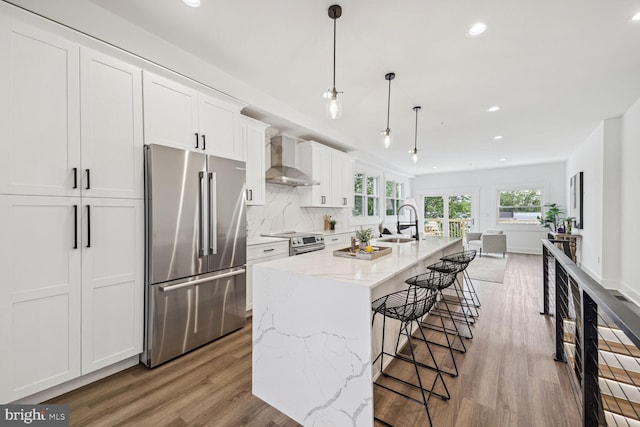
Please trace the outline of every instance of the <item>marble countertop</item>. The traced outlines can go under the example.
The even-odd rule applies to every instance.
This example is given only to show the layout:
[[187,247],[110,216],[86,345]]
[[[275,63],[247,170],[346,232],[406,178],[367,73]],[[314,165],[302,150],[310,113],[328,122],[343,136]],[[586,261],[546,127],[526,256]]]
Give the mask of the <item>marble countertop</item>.
[[247,238],[246,242],[247,246],[253,246],[263,244],[273,243],[280,242],[286,242],[289,240],[286,238],[268,237],[262,236],[258,236],[260,237]]
[[353,283],[372,288],[418,263],[434,253],[460,241],[460,238],[440,237],[432,236],[418,242],[404,243],[383,243],[377,244],[375,239],[371,244],[381,247],[392,247],[392,253],[373,260],[361,260],[333,256],[334,247],[284,259],[276,260],[260,264],[260,268],[269,268],[314,276],[319,276],[331,279]]

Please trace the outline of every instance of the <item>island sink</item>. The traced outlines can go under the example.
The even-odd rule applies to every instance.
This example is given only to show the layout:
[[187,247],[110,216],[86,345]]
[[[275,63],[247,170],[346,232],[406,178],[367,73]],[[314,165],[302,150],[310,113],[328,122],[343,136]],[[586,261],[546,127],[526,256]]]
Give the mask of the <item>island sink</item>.
[[399,237],[387,237],[389,238],[384,238],[376,239],[377,242],[400,243],[406,243],[413,242],[417,241],[413,238]]

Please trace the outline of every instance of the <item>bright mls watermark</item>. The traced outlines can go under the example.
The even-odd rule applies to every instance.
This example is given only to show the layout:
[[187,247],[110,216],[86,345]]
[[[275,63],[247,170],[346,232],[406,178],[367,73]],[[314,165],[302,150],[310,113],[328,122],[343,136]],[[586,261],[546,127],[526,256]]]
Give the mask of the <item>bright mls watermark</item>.
[[69,405],[0,405],[0,427],[27,426],[50,427],[58,427],[69,426]]

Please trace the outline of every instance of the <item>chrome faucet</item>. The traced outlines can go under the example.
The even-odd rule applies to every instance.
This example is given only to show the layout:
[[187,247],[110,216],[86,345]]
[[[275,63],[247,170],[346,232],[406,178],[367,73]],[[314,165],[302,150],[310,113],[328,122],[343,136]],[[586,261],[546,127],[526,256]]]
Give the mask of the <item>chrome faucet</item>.
[[[402,230],[415,226],[416,232],[413,237],[417,240],[419,240],[419,235],[418,214],[416,208],[411,204],[403,204],[398,208],[397,213],[398,220],[397,221],[397,231],[400,235]],[[415,219],[415,223],[405,223],[401,224],[399,216],[399,212],[405,207],[411,208],[414,212]]]

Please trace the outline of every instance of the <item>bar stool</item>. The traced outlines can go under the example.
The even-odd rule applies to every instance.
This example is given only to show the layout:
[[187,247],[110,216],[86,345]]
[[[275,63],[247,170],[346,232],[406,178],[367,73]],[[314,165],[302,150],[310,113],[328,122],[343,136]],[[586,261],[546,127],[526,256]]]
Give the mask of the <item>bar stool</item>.
[[[445,261],[464,264],[468,264],[476,258],[477,250],[467,250],[449,255],[440,258],[440,260]],[[471,279],[465,267],[463,274],[465,282],[468,286],[471,297],[476,307],[481,307],[481,304],[477,295],[475,288]]]
[[[445,310],[438,307],[433,310],[433,314],[437,315],[446,316],[454,319],[454,329],[446,329],[446,331],[453,333],[457,333],[461,338],[473,339],[473,333],[471,327],[477,317],[477,309],[473,302],[466,299],[457,275],[463,271],[468,264],[454,263],[447,261],[440,261],[427,267],[429,270],[452,274],[455,276],[453,287],[455,294],[455,298],[447,298],[448,296],[441,292],[442,301],[445,303]],[[465,323],[468,335],[461,334],[456,324],[455,319]],[[422,326],[439,331],[438,326],[423,322]],[[451,311],[450,305],[460,306],[461,311]]]
[[[436,293],[430,289],[417,287],[411,287],[406,289],[386,295],[373,301],[372,306],[372,327],[377,314],[381,314],[383,318],[381,351],[371,364],[375,364],[380,358],[381,375],[386,378],[390,378],[396,381],[420,390],[422,401],[393,388],[375,381],[373,384],[418,403],[424,406],[430,426],[432,422],[428,407],[428,401],[432,395],[448,401],[450,395],[431,349],[419,324],[417,328],[421,333],[433,363],[433,367],[417,361],[410,331],[413,329],[413,322],[418,322],[433,307],[436,297]],[[400,330],[406,334],[411,357],[408,358],[396,352],[392,354],[385,351],[384,346],[386,323],[387,318],[394,319],[400,321]],[[418,384],[394,376],[384,371],[384,359],[385,355],[404,362],[413,364]],[[430,388],[425,388],[420,375],[419,367],[435,371],[435,376]],[[436,393],[435,389],[439,379],[442,384],[445,394]],[[377,421],[385,422],[376,418]]]
[[[454,342],[449,340],[449,334],[443,320],[442,316],[438,316],[440,319],[442,330],[438,332],[444,332],[446,340],[446,345],[432,340],[427,340],[428,343],[443,347],[448,349],[453,364],[454,372],[449,372],[441,368],[442,372],[452,377],[457,377],[459,373],[453,352],[454,350],[462,353],[466,353],[466,348],[459,332],[457,326],[445,299],[441,291],[451,286],[454,282],[456,278],[455,274],[438,272],[432,270],[410,278],[404,281],[411,287],[417,287],[426,288],[436,293],[436,301],[441,301],[445,304],[445,309],[455,329],[454,337],[457,336],[463,349],[454,348]],[[401,330],[398,337],[398,342],[403,331]],[[420,337],[413,337],[417,339],[422,340]],[[420,325],[424,324],[421,319]]]

